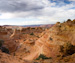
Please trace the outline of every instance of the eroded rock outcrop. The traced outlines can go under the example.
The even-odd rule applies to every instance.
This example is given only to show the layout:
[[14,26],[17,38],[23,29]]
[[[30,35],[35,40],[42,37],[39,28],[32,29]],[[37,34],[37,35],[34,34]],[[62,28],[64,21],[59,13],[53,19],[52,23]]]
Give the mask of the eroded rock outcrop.
[[23,63],[23,61],[19,60],[15,57],[8,54],[2,53],[0,50],[0,63]]
[[27,57],[23,58],[27,60],[32,60],[37,58],[40,54],[44,54],[45,55],[48,57],[57,58],[58,55],[63,56],[63,54],[61,54],[60,49],[61,46],[64,46],[65,43],[71,43],[74,47],[75,45],[75,25],[74,21],[67,20],[69,21],[62,23],[56,23],[53,27],[46,31],[46,32],[41,38],[36,41],[34,46],[31,50],[30,56],[29,54]]

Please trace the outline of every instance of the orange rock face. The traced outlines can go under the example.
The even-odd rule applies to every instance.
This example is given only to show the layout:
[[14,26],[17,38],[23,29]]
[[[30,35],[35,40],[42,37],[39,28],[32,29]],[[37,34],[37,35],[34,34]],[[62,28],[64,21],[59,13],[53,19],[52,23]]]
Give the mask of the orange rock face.
[[[74,63],[75,59],[74,55],[75,57],[75,23],[73,19],[73,21],[69,21],[62,23],[58,22],[52,27],[48,29],[46,28],[47,29],[40,27],[34,27],[20,28],[20,27],[16,29],[11,29],[13,28],[8,29],[3,27],[0,27],[1,31],[0,32],[2,33],[0,37],[0,39],[2,39],[6,42],[3,45],[3,46],[8,48],[10,52],[9,58],[9,60],[11,56],[11,60],[13,56],[14,58],[12,62],[7,59],[7,61],[9,63],[19,63],[19,60],[21,61],[20,63],[23,63],[25,61],[27,63],[25,60],[30,61],[33,61],[33,59],[36,63],[36,59],[35,61],[34,59],[38,58],[40,54],[42,54],[49,58],[50,59],[37,60],[41,63]],[[7,58],[8,55],[1,52],[0,53],[0,54],[5,55],[0,58],[3,58],[1,59],[0,60],[1,61],[6,61],[5,59],[6,58]],[[14,59],[17,58],[17,61]],[[4,56],[6,57],[4,59]],[[4,29],[4,33],[3,31]],[[66,43],[66,47],[65,45]],[[31,63],[33,62],[29,62]]]
[[[1,57],[2,60],[0,60],[0,61],[3,61],[6,62],[6,60],[7,60],[7,63],[11,63],[11,61],[9,60],[12,55],[14,57],[14,56],[17,57],[19,60],[15,60],[14,58],[13,61],[12,61],[13,63],[19,63],[19,60],[22,60],[22,58],[30,54],[30,50],[33,46],[34,45],[36,40],[40,38],[40,35],[43,30],[42,30],[42,28],[39,27],[39,28],[31,28],[29,29],[29,28],[25,28],[25,30],[22,30],[22,29],[12,29],[12,28],[5,28],[1,26],[0,30],[1,29],[1,35],[0,35],[0,39],[4,40],[5,41],[3,45],[3,47],[6,47],[9,51],[10,52],[10,55],[9,55],[10,57],[8,59],[5,60],[4,57]],[[5,54],[3,53],[3,55],[6,55],[5,58],[7,58],[7,54]],[[23,62],[25,63],[24,61],[26,61],[24,60],[21,62],[20,63],[23,63]],[[6,32],[7,34],[4,34],[4,32]],[[2,54],[2,52],[0,52]],[[2,30],[4,30],[2,31]],[[14,31],[14,30],[16,30]],[[5,31],[3,32],[3,31]],[[32,34],[32,33],[34,33]],[[3,33],[3,34],[2,34]],[[11,56],[10,56],[11,55]],[[27,63],[27,62],[26,62]],[[29,63],[29,62],[28,63]]]
[[75,33],[74,35],[75,31],[74,29],[75,27],[75,23],[74,25],[73,21],[69,21],[71,22],[59,23],[55,24],[53,27],[46,31],[46,33],[40,38],[36,41],[34,46],[31,50],[30,56],[29,54],[27,57],[23,58],[27,60],[32,60],[37,58],[40,54],[43,54],[47,56],[48,57],[57,58],[58,55],[62,55],[60,51],[60,46],[62,46],[66,43],[69,42],[73,45],[75,45]]

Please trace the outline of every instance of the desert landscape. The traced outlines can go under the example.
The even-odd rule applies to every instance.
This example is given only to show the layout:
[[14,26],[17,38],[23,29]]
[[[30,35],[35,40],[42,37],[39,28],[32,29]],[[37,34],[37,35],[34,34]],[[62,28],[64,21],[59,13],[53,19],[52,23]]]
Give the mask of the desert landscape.
[[11,26],[13,27],[9,26],[0,26],[0,63],[74,63],[75,61],[75,36],[74,32],[75,34],[75,18],[73,21],[69,19],[67,21],[62,23],[58,22],[56,24],[52,25],[46,25],[45,27],[45,25],[37,27],[27,27]]
[[0,0],[0,63],[75,63],[75,0]]

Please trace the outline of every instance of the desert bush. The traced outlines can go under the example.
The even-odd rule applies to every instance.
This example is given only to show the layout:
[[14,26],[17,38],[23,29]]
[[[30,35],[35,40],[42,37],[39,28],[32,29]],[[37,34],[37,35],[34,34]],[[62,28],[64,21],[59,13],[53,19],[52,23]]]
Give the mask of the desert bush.
[[0,47],[3,45],[4,41],[5,40],[0,39]]
[[69,42],[67,43],[66,43],[62,46],[60,46],[60,52],[63,53],[64,57],[65,56],[71,55],[75,53],[75,46],[74,46]]
[[1,47],[1,51],[5,53],[9,54],[9,49],[5,47]]
[[61,57],[61,55],[57,55],[57,57]]
[[37,58],[36,59],[36,60],[45,59],[52,59],[50,58],[49,58],[42,54],[39,54],[41,55]]
[[30,35],[34,35],[33,31]]
[[39,38],[41,37],[37,36],[35,36]]
[[67,22],[72,20],[70,19],[68,19]]
[[69,19],[65,22],[69,23],[72,22],[72,21],[73,20]]
[[5,47],[2,47],[2,46],[4,42],[4,40],[0,39],[0,47],[1,51],[9,54],[9,50]]
[[57,24],[60,24],[60,22],[57,22]]
[[53,40],[50,36],[50,40],[52,41]]
[[75,18],[73,21],[74,25],[75,23]]
[[32,28],[30,29],[34,29],[36,28]]

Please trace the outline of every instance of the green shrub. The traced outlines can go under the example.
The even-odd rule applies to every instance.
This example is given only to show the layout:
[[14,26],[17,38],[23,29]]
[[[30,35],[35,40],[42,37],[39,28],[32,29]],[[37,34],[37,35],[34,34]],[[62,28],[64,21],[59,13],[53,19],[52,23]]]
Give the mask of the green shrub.
[[61,57],[61,55],[57,55],[57,57]]
[[47,58],[50,59],[52,59],[52,57]]
[[9,49],[5,47],[1,47],[1,51],[5,53],[9,54]]
[[68,19],[67,22],[71,21],[71,19]]
[[49,58],[42,54],[39,54],[41,55],[37,58],[36,59],[36,60],[45,59],[52,59],[50,58]]
[[74,25],[75,23],[75,18],[73,21]]
[[50,40],[52,41],[53,40],[50,36]]
[[32,28],[30,29],[34,29],[36,28]]
[[62,46],[60,46],[60,52],[63,53],[64,56],[71,55],[75,53],[75,46],[74,46],[69,42],[67,43],[66,43]]
[[33,31],[30,35],[34,35]]
[[3,45],[4,41],[5,40],[1,40],[0,38],[0,47]]

